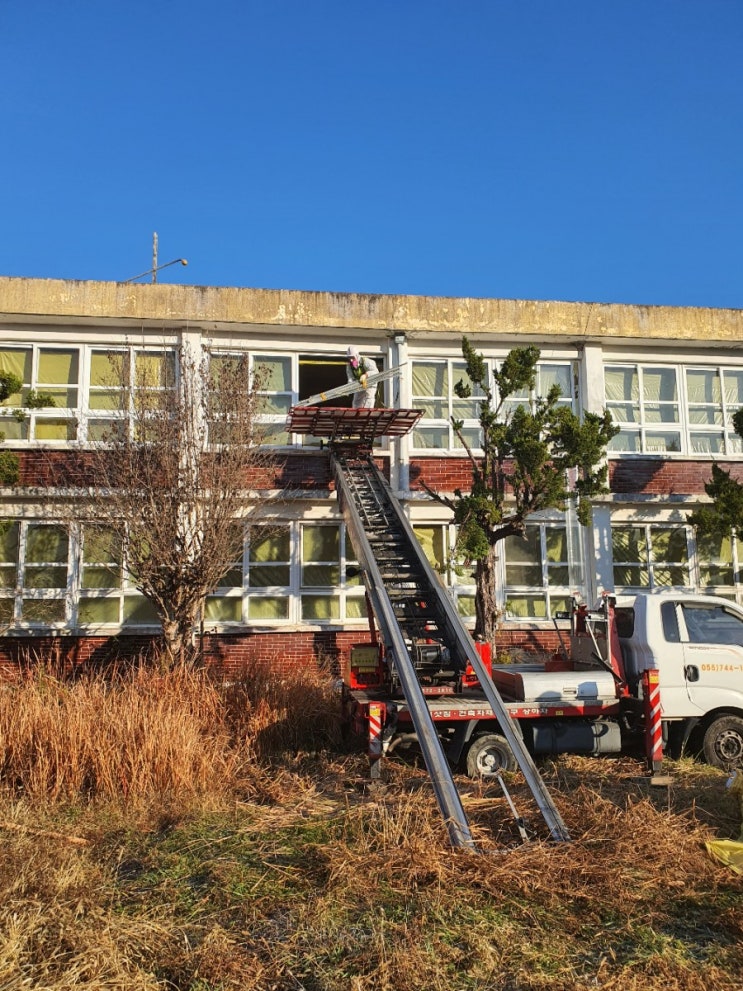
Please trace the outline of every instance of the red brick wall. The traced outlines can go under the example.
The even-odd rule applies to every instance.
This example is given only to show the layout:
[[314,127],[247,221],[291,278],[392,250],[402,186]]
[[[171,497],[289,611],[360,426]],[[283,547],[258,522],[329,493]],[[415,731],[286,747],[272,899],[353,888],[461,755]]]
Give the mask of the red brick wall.
[[[204,636],[203,648],[205,663],[227,677],[236,677],[256,663],[279,672],[310,662],[322,661],[331,673],[339,674],[353,644],[370,642],[369,634],[362,631],[346,632],[328,630],[284,633],[255,633],[211,635]],[[156,638],[142,636],[120,637],[49,636],[45,637],[0,637],[0,679],[13,678],[19,671],[49,662],[65,672],[76,668],[102,667],[115,661],[150,656]],[[500,632],[497,649],[506,652],[516,650],[549,654],[559,646],[554,630],[509,630]]]
[[[609,461],[609,482],[611,491],[617,493],[655,494],[662,495],[697,495],[704,494],[704,486],[711,476],[711,461],[666,460],[659,458],[638,458]],[[720,466],[731,472],[732,477],[743,482],[743,463],[724,463]]]
[[[273,466],[250,471],[245,480],[246,488],[259,490],[266,489],[278,489],[325,490],[334,488],[328,451],[303,452],[299,451],[280,455]],[[92,470],[92,460],[89,452],[59,451],[38,449],[15,451],[19,458],[19,486],[72,486],[87,487],[96,484]],[[379,458],[375,463],[389,478],[389,458]]]
[[472,466],[467,458],[426,457],[411,459],[410,468],[410,488],[414,490],[422,488],[422,481],[435,491],[450,492],[458,488],[464,491],[470,488],[472,477]]

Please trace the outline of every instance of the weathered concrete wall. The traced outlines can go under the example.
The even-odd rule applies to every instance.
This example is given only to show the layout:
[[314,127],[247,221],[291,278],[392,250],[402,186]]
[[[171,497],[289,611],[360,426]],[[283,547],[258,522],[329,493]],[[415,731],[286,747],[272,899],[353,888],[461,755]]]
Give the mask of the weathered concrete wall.
[[464,333],[567,338],[573,341],[640,340],[661,342],[739,344],[743,341],[743,310],[613,304],[316,292],[148,283],[142,284],[0,277],[0,318],[55,317],[70,320],[152,321],[176,325],[193,324],[207,328],[240,324],[403,331],[411,333]]

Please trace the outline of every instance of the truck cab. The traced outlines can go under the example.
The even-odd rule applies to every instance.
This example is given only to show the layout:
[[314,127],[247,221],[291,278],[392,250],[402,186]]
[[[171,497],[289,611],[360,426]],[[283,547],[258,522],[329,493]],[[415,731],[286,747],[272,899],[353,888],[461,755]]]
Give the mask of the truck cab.
[[715,766],[726,767],[743,764],[743,609],[724,598],[677,592],[660,592],[616,600],[615,616],[626,680],[632,694],[638,694],[642,671],[654,668],[658,670],[663,720],[667,726],[671,742],[681,747],[694,736],[698,738],[706,760]]

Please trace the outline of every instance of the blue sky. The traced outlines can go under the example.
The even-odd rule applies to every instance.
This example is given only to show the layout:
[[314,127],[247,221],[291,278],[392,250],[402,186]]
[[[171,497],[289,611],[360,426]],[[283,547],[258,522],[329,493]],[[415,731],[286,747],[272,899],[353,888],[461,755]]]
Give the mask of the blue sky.
[[0,275],[125,281],[150,267],[154,231],[158,231],[160,263],[182,256],[190,262],[161,271],[160,281],[295,289],[731,307],[743,306],[743,3],[739,0],[372,0],[126,0],[0,0],[0,218]]

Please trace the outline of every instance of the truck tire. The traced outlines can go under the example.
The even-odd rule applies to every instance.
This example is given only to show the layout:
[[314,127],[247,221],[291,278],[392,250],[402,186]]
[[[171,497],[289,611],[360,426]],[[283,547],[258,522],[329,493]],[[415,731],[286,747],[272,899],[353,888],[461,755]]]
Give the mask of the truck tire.
[[726,770],[734,768],[743,768],[743,718],[733,715],[720,715],[705,729],[702,745],[703,754],[706,762],[713,766]]
[[474,779],[493,776],[500,772],[516,770],[517,764],[510,746],[505,738],[499,734],[489,733],[475,737],[467,753],[466,762],[466,770],[469,777]]

